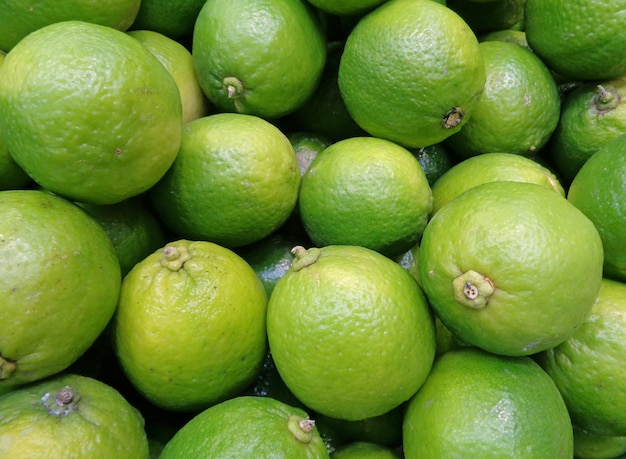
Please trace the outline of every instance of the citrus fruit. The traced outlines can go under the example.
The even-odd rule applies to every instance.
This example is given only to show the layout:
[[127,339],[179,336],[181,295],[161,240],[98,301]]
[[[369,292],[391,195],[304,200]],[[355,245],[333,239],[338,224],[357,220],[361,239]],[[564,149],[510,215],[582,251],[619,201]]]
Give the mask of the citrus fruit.
[[553,70],[562,75],[576,79],[589,80],[610,79],[620,77],[626,74],[626,55],[617,51],[626,47],[626,35],[623,25],[624,15],[626,11],[626,1],[618,0],[607,2],[599,0],[526,0],[524,23],[528,43],[537,55]]
[[539,150],[546,144],[559,122],[560,98],[557,85],[549,70],[537,56],[517,44],[500,41],[484,41],[479,44],[484,60],[486,77],[483,94],[471,117],[460,131],[447,139],[445,143],[453,153],[462,158],[490,152],[504,152],[530,156]]
[[159,459],[190,457],[197,457],[221,459],[247,457],[281,457],[297,459],[321,459],[329,457],[326,447],[318,433],[314,423],[303,410],[285,404],[277,400],[267,397],[240,396],[225,401],[209,408],[198,414],[180,429],[165,447]]
[[403,269],[404,269],[420,284],[418,264],[419,250],[419,242],[405,252],[392,258],[396,261]]
[[4,332],[0,336],[0,387],[12,387],[46,377],[64,370],[86,351],[104,329],[114,312],[120,289],[120,267],[111,242],[100,225],[75,205],[63,199],[38,190],[10,190],[0,192],[0,293],[3,299],[0,317]]
[[605,144],[626,132],[626,77],[602,82],[588,82],[567,93],[564,97],[560,119],[559,123],[548,146],[548,155],[561,175],[569,183],[587,160]]
[[122,277],[126,275],[134,265],[166,243],[166,236],[157,218],[142,196],[128,199],[119,203],[110,205],[99,205],[79,203],[78,205],[104,228],[112,243],[120,265]]
[[569,188],[567,197],[570,202],[584,213],[595,224],[602,240],[604,251],[604,276],[626,281],[626,236],[623,231],[626,218],[626,205],[624,201],[626,173],[626,133],[617,138],[601,147],[582,167],[576,175]]
[[302,246],[294,248],[295,259],[289,271],[277,282],[268,304],[267,331],[270,348],[276,367],[286,385],[303,404],[316,412],[333,418],[356,421],[381,415],[400,405],[415,393],[427,376],[434,357],[435,341],[432,315],[421,289],[411,276],[395,262],[372,250],[357,246],[329,246],[305,250]]
[[446,4],[447,6],[461,16],[477,35],[507,29],[514,26],[524,19],[524,7],[527,0],[498,0],[484,1],[462,0],[448,0]]
[[133,30],[149,30],[158,32],[173,39],[180,40],[190,38],[198,14],[204,4],[204,0],[142,0],[139,7],[136,17],[130,28]]
[[200,84],[210,101],[221,111],[245,113],[267,118],[278,118],[295,110],[311,96],[317,85],[324,67],[326,55],[325,38],[316,15],[307,3],[300,0],[275,0],[271,1],[241,0],[208,0],[199,12],[193,32],[193,57]]
[[437,212],[428,223],[421,240],[418,263],[421,283],[432,307],[444,324],[463,341],[497,354],[517,356],[534,354],[559,344],[569,338],[591,310],[599,289],[602,276],[602,244],[599,234],[592,222],[572,204],[551,189],[533,183],[497,181],[482,184],[468,190],[450,201]]
[[453,166],[456,161],[450,154],[446,148],[441,142],[426,147],[408,149],[418,160],[423,169],[429,184],[432,187],[437,180],[448,170]]
[[558,179],[550,170],[530,158],[510,153],[487,153],[465,159],[456,164],[445,173],[432,187],[433,201],[433,215],[452,199],[469,189],[481,184],[496,181],[512,181],[538,184],[554,191],[564,198],[565,192]]
[[397,255],[407,250],[417,242],[427,222],[432,205],[431,190],[424,172],[416,158],[404,148],[387,140],[370,137],[356,137],[342,140],[329,146],[314,159],[302,179],[299,197],[299,211],[305,230],[315,245],[319,246],[332,245],[360,245],[391,256]]
[[615,436],[626,436],[626,422],[625,373],[622,362],[626,340],[626,284],[604,278],[597,299],[589,315],[583,323],[568,340],[552,349],[547,350],[539,356],[539,363],[552,378],[562,394],[571,416],[574,425],[591,432]]
[[356,123],[373,136],[387,139],[408,147],[422,147],[438,143],[461,129],[476,107],[485,83],[485,69],[477,38],[467,24],[452,10],[432,0],[389,0],[362,18],[348,36],[341,59],[338,75],[338,84],[347,108]]
[[574,426],[574,457],[577,459],[610,459],[622,457],[626,452],[626,436],[611,436],[593,433]]
[[113,457],[123,459],[148,459],[148,443],[144,429],[144,420],[141,414],[114,388],[95,379],[72,374],[64,374],[16,389],[0,397],[0,456],[21,459],[51,457],[60,458],[83,457]]
[[423,386],[408,404],[403,427],[403,444],[406,459],[428,458],[477,457],[571,458],[573,454],[573,430],[565,404],[553,381],[530,357],[509,357],[496,355],[473,348],[448,351],[436,361],[430,374]]
[[397,459],[401,458],[399,453],[391,449],[375,443],[367,442],[354,442],[338,449],[330,455],[331,459]]
[[272,233],[286,221],[296,205],[301,176],[294,150],[286,136],[272,124],[256,116],[232,113],[220,113],[188,122],[184,127],[180,151],[173,165],[158,184],[152,188],[150,194],[154,207],[166,225],[184,238],[206,240],[230,247],[238,247],[253,243]]
[[15,0],[1,0],[0,9],[3,13],[0,17],[0,49],[7,51],[11,50],[19,41],[32,32],[50,24],[71,20],[78,20],[102,25],[123,31],[130,27],[138,12],[140,5],[140,0],[112,0],[97,3],[87,0],[65,0],[61,2],[53,0],[44,0],[33,4]]
[[287,133],[287,137],[291,144],[296,154],[301,175],[303,175],[313,160],[319,153],[332,144],[332,141],[328,139],[324,136],[313,132],[299,131]]
[[351,0],[339,2],[331,0],[308,0],[312,5],[321,10],[334,15],[356,15],[361,14],[373,9],[387,0]]
[[151,53],[136,40],[124,33],[109,27],[77,21],[67,21],[50,25],[33,32],[8,54],[0,70],[0,123],[5,141],[14,160],[42,187],[72,200],[103,204],[112,204],[139,194],[154,185],[171,165],[178,151],[182,126],[180,97],[175,82],[167,71]]
[[150,30],[134,30],[127,33],[136,39],[150,51],[166,68],[178,86],[182,107],[182,119],[184,123],[209,114],[209,103],[199,84],[195,70],[191,53],[180,43],[160,33]]
[[479,42],[488,41],[503,41],[511,43],[517,44],[530,51],[533,51],[528,44],[526,37],[525,32],[521,30],[508,29],[504,29],[486,33],[478,37]]
[[169,243],[137,264],[123,280],[119,302],[113,325],[116,352],[126,375],[140,393],[157,406],[176,411],[191,411],[203,409],[239,392],[251,383],[262,364],[266,351],[265,317],[267,306],[267,298],[263,286],[250,266],[240,257],[230,250],[209,242],[180,240]]

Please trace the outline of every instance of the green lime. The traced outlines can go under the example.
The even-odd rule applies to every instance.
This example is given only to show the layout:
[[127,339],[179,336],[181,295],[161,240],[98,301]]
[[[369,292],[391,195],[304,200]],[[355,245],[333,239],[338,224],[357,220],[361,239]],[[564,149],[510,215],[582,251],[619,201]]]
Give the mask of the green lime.
[[330,455],[331,459],[400,459],[402,456],[397,452],[389,448],[370,442],[355,442],[341,447]]
[[582,323],[591,309],[598,293],[602,276],[603,249],[599,234],[592,222],[572,204],[552,189],[532,183],[505,181],[483,183],[469,189],[447,203],[430,220],[421,239],[418,263],[422,285],[431,305],[442,322],[463,341],[494,353],[506,355],[530,355],[555,346],[568,339]]
[[4,332],[0,334],[0,387],[11,387],[38,380],[62,371],[79,358],[104,330],[115,311],[121,284],[120,267],[111,242],[101,226],[78,207],[62,198],[38,190],[11,190],[0,192],[0,291],[3,299],[0,317]]
[[118,307],[114,318],[113,329],[116,352],[125,374],[140,393],[155,405],[172,411],[195,411],[219,402],[240,392],[252,382],[261,367],[267,349],[265,326],[267,299],[263,286],[253,270],[243,259],[230,250],[209,242],[179,240],[168,244],[136,265],[123,280]]
[[184,457],[202,457],[208,459],[219,459],[249,457],[281,457],[293,459],[328,459],[329,455],[312,419],[301,409],[287,405],[277,400],[267,397],[240,396],[232,398],[205,410],[197,415],[179,430],[162,451],[160,459],[176,459]]
[[533,51],[528,44],[524,30],[505,29],[503,30],[498,30],[483,34],[478,37],[480,42],[487,41],[503,41],[515,44],[517,44],[530,51]]
[[497,0],[483,1],[461,0],[447,0],[447,6],[462,17],[477,35],[507,29],[514,26],[524,19],[524,7],[527,0]]
[[427,147],[415,148],[410,148],[409,150],[418,160],[423,169],[429,184],[432,187],[437,180],[448,170],[453,166],[456,161],[450,154],[446,147],[441,142]]
[[72,200],[100,204],[112,204],[142,193],[154,185],[172,164],[179,150],[182,126],[180,97],[176,84],[164,66],[140,43],[125,33],[110,27],[78,21],[65,21],[44,27],[30,34],[11,50],[0,69],[0,124],[4,140],[14,160],[42,187]]
[[199,13],[193,31],[193,57],[200,84],[210,101],[221,111],[235,112],[255,115],[265,118],[278,118],[295,110],[311,96],[317,85],[324,67],[326,56],[325,38],[318,19],[313,10],[307,3],[300,0],[277,0],[269,1],[243,0],[207,0]]
[[302,176],[318,154],[332,144],[332,141],[322,135],[312,132],[300,131],[296,131],[287,134],[287,137],[291,144],[296,154],[301,174]]
[[409,402],[404,420],[403,431],[404,454],[406,459],[445,459],[456,457],[487,458],[573,458],[573,429],[565,403],[551,378],[530,357],[510,357],[500,356],[473,348],[448,351],[436,361],[431,372],[423,386]]
[[587,431],[578,427],[574,426],[574,457],[577,459],[607,459],[622,458],[626,452],[626,436],[612,436],[599,434]]
[[149,453],[143,417],[116,389],[95,379],[77,375],[68,374],[58,376],[16,389],[0,397],[0,456],[13,459],[90,457],[95,458],[146,459]]
[[434,357],[435,341],[432,315],[421,289],[412,277],[395,262],[377,252],[358,246],[328,246],[321,248],[294,247],[295,259],[291,268],[277,283],[268,304],[267,331],[270,348],[277,368],[286,385],[304,405],[319,413],[333,418],[356,421],[381,415],[400,405],[416,392],[429,372]]
[[133,30],[149,30],[157,32],[176,40],[188,39],[191,35],[198,15],[206,0],[179,0],[175,1],[167,0],[141,0],[138,12],[135,19],[130,28]]
[[362,17],[347,38],[338,73],[338,83],[347,108],[356,123],[373,136],[387,139],[408,147],[423,147],[437,143],[459,131],[475,110],[485,83],[485,69],[477,38],[463,19],[450,9],[432,0],[389,0],[368,14]]

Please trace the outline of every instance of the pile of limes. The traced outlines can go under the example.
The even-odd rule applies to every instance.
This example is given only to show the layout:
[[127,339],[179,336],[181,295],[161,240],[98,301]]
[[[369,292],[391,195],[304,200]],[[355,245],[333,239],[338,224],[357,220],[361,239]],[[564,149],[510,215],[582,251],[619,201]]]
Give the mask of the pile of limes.
[[626,0],[114,0],[98,3],[81,0],[0,1],[0,458],[353,458],[438,459],[463,458],[612,459],[626,455],[626,105]]

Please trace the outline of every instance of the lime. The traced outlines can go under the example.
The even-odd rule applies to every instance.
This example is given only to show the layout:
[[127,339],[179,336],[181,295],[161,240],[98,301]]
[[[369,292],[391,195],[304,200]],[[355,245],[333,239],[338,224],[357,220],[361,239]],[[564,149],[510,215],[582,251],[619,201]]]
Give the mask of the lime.
[[146,48],[125,33],[109,27],[77,21],[66,21],[44,27],[32,33],[9,53],[0,69],[0,122],[3,137],[14,160],[42,187],[72,200],[102,204],[112,204],[142,193],[155,184],[172,164],[178,151],[182,127],[180,98],[176,84],[168,72]]
[[626,205],[624,198],[626,191],[626,133],[625,133],[602,147],[585,163],[575,177],[569,188],[567,197],[570,202],[584,213],[595,224],[602,240],[604,251],[604,276],[626,281],[626,236],[623,231],[626,220]]
[[432,187],[437,180],[448,170],[453,166],[456,161],[450,154],[445,146],[441,142],[427,147],[415,148],[409,149],[418,160],[423,169],[429,184]]
[[523,30],[506,29],[502,30],[499,30],[486,33],[478,37],[480,42],[487,41],[503,41],[511,43],[517,44],[530,51],[532,51],[526,39],[526,35]]
[[485,64],[486,80],[483,93],[471,118],[460,131],[446,140],[446,145],[453,153],[462,158],[490,152],[505,152],[529,156],[540,150],[547,142],[555,129],[559,120],[560,108],[560,98],[556,82],[548,69],[536,55],[516,44],[500,41],[484,41],[479,44]]
[[512,355],[530,355],[552,347],[568,339],[587,316],[596,298],[601,283],[603,251],[600,237],[593,223],[571,203],[553,190],[533,183],[498,181],[479,185],[464,192],[444,205],[430,220],[421,240],[418,264],[422,286],[434,310],[445,325],[463,341],[497,354]]
[[70,374],[58,376],[16,389],[0,397],[0,456],[15,459],[27,459],[48,457],[63,458],[80,457],[134,459],[148,458],[148,443],[141,414],[114,388],[95,379],[77,375]]
[[219,110],[256,115],[265,118],[278,118],[295,110],[311,96],[319,81],[326,58],[325,38],[316,15],[306,2],[299,0],[207,0],[199,13],[193,32],[193,57],[201,86],[208,97]]
[[594,433],[615,436],[626,436],[626,403],[625,390],[626,372],[621,364],[626,344],[626,284],[604,278],[597,299],[589,315],[583,323],[568,340],[552,349],[547,350],[539,356],[539,362],[555,382],[562,394],[571,416],[574,425]]
[[319,246],[332,245],[360,245],[390,256],[397,255],[407,250],[418,241],[427,222],[432,206],[432,194],[425,174],[416,158],[404,148],[390,141],[371,137],[355,137],[336,142],[317,155],[302,178],[299,197],[299,212],[306,231],[313,243]]
[[18,0],[0,0],[0,9],[3,13],[0,17],[0,49],[7,51],[11,50],[19,41],[29,34],[43,27],[54,23],[71,20],[78,20],[102,25],[123,31],[130,27],[138,12],[140,5],[140,0],[111,0],[95,3],[89,0],[45,0],[34,3],[28,3]]
[[299,131],[287,133],[287,137],[291,144],[296,154],[301,174],[302,176],[318,154],[332,144],[332,141],[324,136],[313,132]]
[[488,153],[468,158],[456,164],[443,175],[432,187],[433,201],[433,215],[452,199],[469,189],[481,184],[496,181],[509,181],[533,183],[543,186],[554,191],[564,197],[565,192],[558,179],[550,170],[530,158],[510,153]]
[[547,458],[571,458],[573,454],[573,430],[565,403],[551,378],[530,357],[508,357],[491,354],[475,348],[448,351],[436,361],[431,372],[423,386],[409,402],[404,420],[403,431],[404,454],[406,459],[467,457],[480,458],[503,458],[518,457],[542,459]]
[[256,116],[232,113],[220,113],[191,121],[184,126],[182,144],[176,160],[164,177],[150,192],[152,203],[165,225],[185,239],[206,240],[229,247],[238,247],[253,243],[267,236],[279,228],[288,219],[296,205],[301,176],[294,150],[286,136],[272,124]]
[[613,80],[598,82],[588,82],[565,94],[559,123],[549,144],[548,154],[560,174],[570,183],[585,162],[604,145],[622,134],[626,134],[626,77]]
[[601,0],[526,0],[524,23],[528,43],[538,56],[553,70],[560,74],[575,79],[596,80],[617,78],[626,75],[626,55],[615,50],[623,49],[626,45],[626,30],[623,26],[626,9],[626,0],[615,0],[608,2]]
[[350,33],[346,41],[339,68],[338,83],[347,108],[356,123],[373,136],[387,139],[408,147],[423,147],[438,143],[458,131],[471,116],[477,105],[485,82],[485,69],[477,39],[470,27],[452,10],[432,0],[389,0],[362,18]]
[[329,457],[326,447],[315,426],[315,422],[301,409],[287,405],[277,400],[266,397],[240,396],[228,400],[207,409],[197,415],[179,430],[162,451],[160,459],[188,457],[197,457],[221,459],[248,457],[281,457],[293,459],[321,459]]
[[524,7],[527,0],[496,0],[484,1],[462,0],[448,0],[446,5],[462,17],[477,35],[507,29],[514,26],[524,19]]
[[160,33],[150,30],[135,30],[127,33],[143,45],[164,65],[178,86],[182,105],[182,119],[184,123],[209,114],[209,103],[199,84],[191,53],[180,43]]
[[332,0],[307,0],[313,5],[321,10],[334,15],[356,15],[361,14],[373,9],[387,0],[346,0],[339,2]]
[[121,283],[120,267],[111,242],[103,228],[78,207],[62,198],[38,190],[11,190],[0,192],[0,293],[3,299],[0,318],[4,331],[0,336],[0,387],[12,387],[46,377],[64,370],[88,349],[105,328],[115,310]]
[[133,30],[148,30],[155,31],[173,39],[180,40],[189,38],[191,36],[196,19],[201,9],[204,4],[205,0],[142,0],[139,7],[136,17],[130,28]]
[[400,459],[402,456],[397,452],[389,448],[370,442],[354,442],[338,449],[330,455],[331,459]]
[[427,376],[434,358],[435,340],[432,315],[421,289],[412,277],[394,261],[372,250],[357,246],[327,246],[307,250],[302,247],[294,247],[295,259],[290,270],[277,283],[268,304],[267,331],[271,351],[277,368],[286,385],[304,405],[319,413],[334,418],[354,421],[381,415],[400,405],[415,393]]
[[419,242],[405,252],[392,258],[404,269],[420,284],[418,263],[419,251]]
[[577,459],[608,459],[621,458],[626,452],[626,436],[611,436],[593,433],[574,426],[574,457]]
[[240,257],[230,250],[209,242],[180,240],[169,243],[137,264],[123,280],[119,302],[113,325],[116,352],[125,373],[138,391],[155,405],[172,411],[193,411],[203,409],[238,393],[251,383],[259,370],[266,352],[265,318],[267,299],[263,286],[250,266]]

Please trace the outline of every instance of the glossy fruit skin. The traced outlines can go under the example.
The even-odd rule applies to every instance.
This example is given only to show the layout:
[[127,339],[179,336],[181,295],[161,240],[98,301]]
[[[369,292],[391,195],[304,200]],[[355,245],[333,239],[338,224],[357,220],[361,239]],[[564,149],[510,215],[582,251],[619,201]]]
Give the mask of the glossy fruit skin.
[[480,457],[573,458],[573,435],[571,422],[563,399],[551,378],[530,357],[502,357],[473,348],[448,351],[437,360],[426,382],[408,404],[403,426],[404,450],[406,459],[465,457]]
[[443,206],[428,223],[421,240],[418,264],[421,283],[432,307],[444,324],[464,341],[497,354],[517,356],[534,354],[565,341],[583,321],[593,305],[601,283],[603,255],[601,239],[593,223],[562,196],[543,186],[532,183],[497,181],[482,184],[466,191]]

